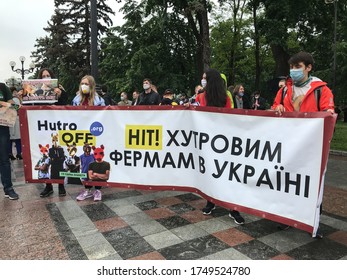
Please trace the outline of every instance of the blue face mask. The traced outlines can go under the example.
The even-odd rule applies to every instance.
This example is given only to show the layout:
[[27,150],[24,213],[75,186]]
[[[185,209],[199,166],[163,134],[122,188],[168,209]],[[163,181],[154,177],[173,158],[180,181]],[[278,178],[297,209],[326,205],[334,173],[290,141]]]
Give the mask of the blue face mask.
[[238,95],[241,97],[245,96],[244,95],[244,93],[245,92],[242,91],[238,92]]
[[303,80],[305,76],[303,70],[303,68],[299,68],[301,69],[290,69],[290,76],[292,79],[294,83],[294,84],[298,84]]

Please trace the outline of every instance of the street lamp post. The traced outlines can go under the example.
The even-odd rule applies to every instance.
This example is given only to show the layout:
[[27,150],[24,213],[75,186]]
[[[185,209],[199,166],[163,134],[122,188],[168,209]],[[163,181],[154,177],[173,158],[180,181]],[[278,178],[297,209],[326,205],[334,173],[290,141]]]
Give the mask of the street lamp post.
[[98,82],[98,58],[97,37],[98,33],[97,22],[97,1],[95,0],[91,0],[91,73],[94,78],[95,78],[96,82]]
[[16,64],[14,61],[11,61],[10,64],[12,71],[18,73],[19,75],[20,73],[23,80],[24,80],[24,75],[27,74],[31,73],[33,72],[35,68],[35,64],[32,62],[30,63],[29,68],[30,69],[24,69],[24,62],[26,58],[24,56],[20,56],[19,59],[21,63],[21,68],[15,69],[14,68]]
[[330,4],[333,3],[334,5],[334,32],[333,51],[333,84],[332,88],[334,92],[335,89],[336,79],[336,51],[337,33],[337,1],[339,0],[324,0],[326,4]]
[[337,34],[335,33],[337,33],[336,28],[337,30],[337,0],[335,0],[334,3],[334,44],[333,57],[334,55],[333,62],[333,90],[335,90],[336,78],[336,45],[337,37],[336,39]]

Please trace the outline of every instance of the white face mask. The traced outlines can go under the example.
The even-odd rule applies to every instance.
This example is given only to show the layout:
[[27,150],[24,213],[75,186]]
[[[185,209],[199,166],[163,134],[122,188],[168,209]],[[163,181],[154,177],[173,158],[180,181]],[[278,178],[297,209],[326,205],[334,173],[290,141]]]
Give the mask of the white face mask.
[[122,95],[120,99],[123,101],[125,99],[124,95],[123,97]]
[[148,84],[143,84],[143,89],[146,90],[150,88],[150,85]]
[[81,87],[82,93],[86,94],[90,93],[90,89],[89,85],[81,85]]
[[201,82],[202,87],[205,88],[207,84],[207,83],[206,79],[202,79]]

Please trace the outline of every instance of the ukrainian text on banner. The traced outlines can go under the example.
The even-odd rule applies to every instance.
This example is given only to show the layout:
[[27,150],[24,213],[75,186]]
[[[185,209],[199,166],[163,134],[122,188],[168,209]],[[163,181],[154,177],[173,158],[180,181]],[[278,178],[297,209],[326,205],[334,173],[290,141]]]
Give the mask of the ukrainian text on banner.
[[[126,109],[118,107],[87,108],[79,107],[43,107],[31,106],[20,111],[23,140],[27,147],[24,159],[26,180],[30,182],[59,182],[47,176],[40,180],[40,171],[36,167],[42,158],[42,148],[57,145],[69,156],[68,146],[76,146],[75,155],[82,156],[84,143],[97,147],[104,146],[104,161],[110,163],[110,175],[108,181],[97,183],[106,186],[179,190],[196,192],[222,206],[257,215],[314,233],[319,221],[319,208],[323,191],[323,179],[335,117],[326,113],[288,113],[280,117],[273,112],[202,108],[173,108],[160,106],[151,108],[138,106]],[[53,163],[48,171],[46,175],[53,174]]]

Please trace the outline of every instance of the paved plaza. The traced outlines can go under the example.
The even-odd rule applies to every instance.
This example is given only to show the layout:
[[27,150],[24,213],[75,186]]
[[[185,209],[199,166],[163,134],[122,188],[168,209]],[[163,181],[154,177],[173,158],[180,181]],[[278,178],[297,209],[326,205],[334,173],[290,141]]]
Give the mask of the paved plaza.
[[347,260],[347,156],[330,155],[328,164],[320,228],[324,235],[324,239],[314,239],[306,232],[292,228],[279,231],[277,223],[251,215],[243,214],[246,224],[239,227],[229,218],[227,209],[217,207],[211,216],[204,216],[201,211],[205,203],[204,199],[192,193],[169,191],[149,191],[121,188],[102,188],[103,198],[101,202],[95,202],[90,199],[79,203],[75,199],[83,186],[71,185],[66,187],[67,197],[58,197],[58,186],[54,183],[54,194],[47,198],[40,198],[39,194],[44,188],[44,184],[24,183],[23,161],[17,160],[12,162],[16,178],[14,182],[15,188],[20,197],[16,202],[2,196],[0,200],[0,259],[19,260],[146,260],[152,259],[157,260],[219,260],[250,260],[284,259],[307,260]]

